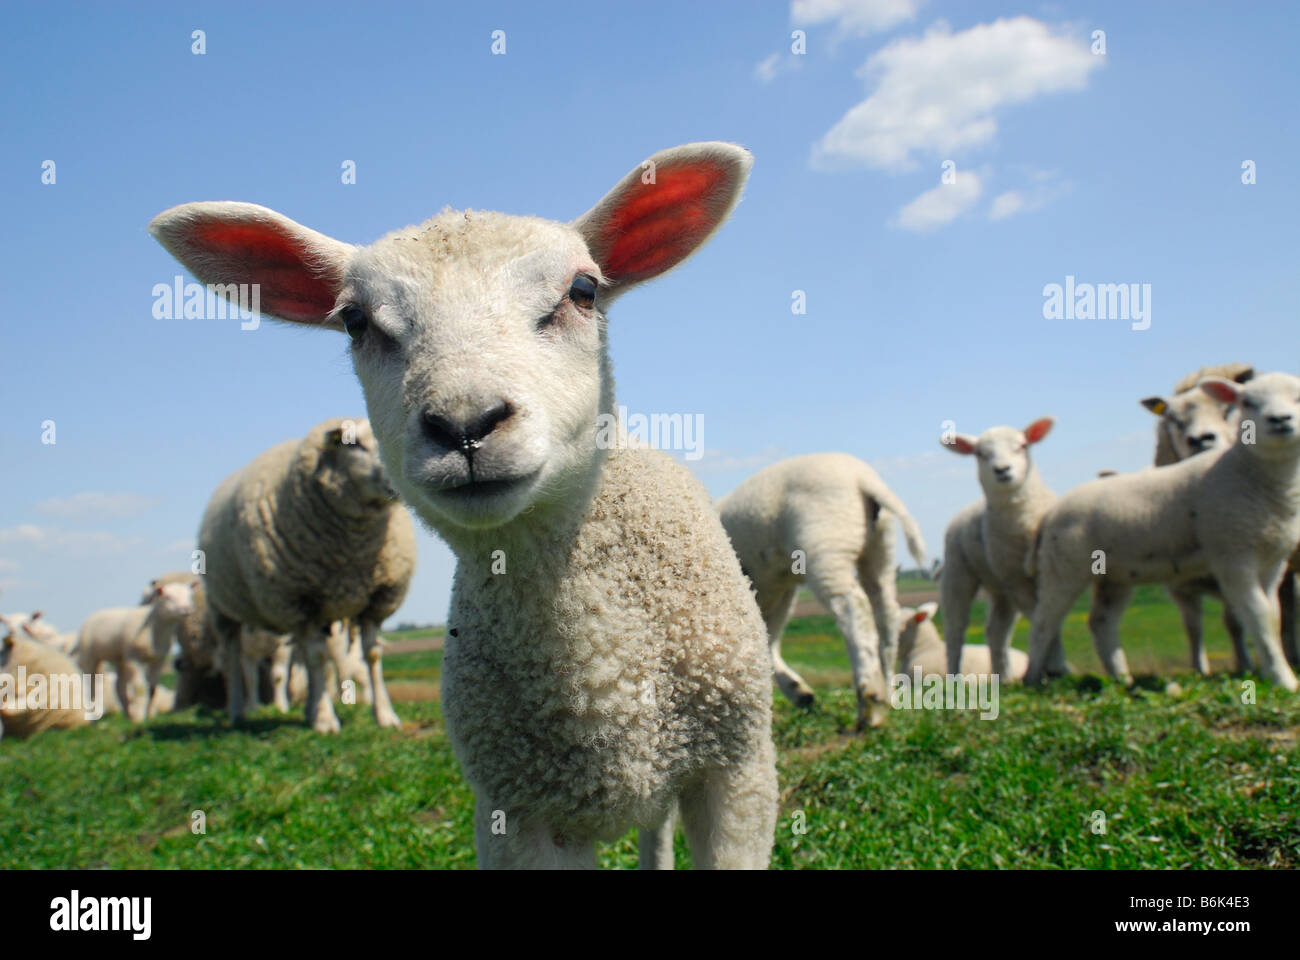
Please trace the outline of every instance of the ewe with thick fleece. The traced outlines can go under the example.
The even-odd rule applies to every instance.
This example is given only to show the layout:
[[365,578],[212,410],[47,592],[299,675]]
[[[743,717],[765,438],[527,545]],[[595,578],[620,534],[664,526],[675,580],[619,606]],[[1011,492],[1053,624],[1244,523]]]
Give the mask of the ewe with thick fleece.
[[[939,605],[930,601],[917,608],[903,607],[899,612],[902,628],[899,636],[897,673],[912,679],[913,670],[919,666],[923,676],[948,674],[949,670],[946,644],[933,623],[933,618]],[[991,648],[982,644],[963,644],[958,672],[963,675],[985,675],[993,673]],[[1022,679],[1028,667],[1028,655],[1019,650],[1008,647],[1006,651],[1008,672],[1011,679],[1018,680]]]
[[[1029,447],[1045,438],[1055,422],[1049,417],[1034,421],[1023,432],[1007,426],[991,428],[977,438],[961,434],[940,440],[947,450],[977,457],[978,478],[986,498],[963,509],[951,521],[945,533],[944,561],[940,581],[940,605],[945,612],[945,637],[948,654],[948,673],[958,673],[971,606],[981,586],[989,596],[986,632],[994,672],[1008,677],[1006,654],[1018,615],[1031,616],[1036,603],[1036,583],[1025,571],[1025,562],[1041,518],[1055,501],[1055,494],[1043,483],[1030,455]],[[1052,649],[1051,672],[1064,674],[1068,669],[1058,637]]]
[[1032,619],[1028,684],[1041,680],[1048,648],[1075,598],[1091,584],[1094,590],[1089,623],[1099,658],[1112,676],[1132,682],[1118,636],[1120,618],[1136,583],[1179,584],[1209,575],[1216,579],[1224,597],[1255,640],[1265,676],[1294,692],[1298,685],[1280,647],[1277,587],[1300,534],[1300,377],[1274,372],[1240,385],[1218,377],[1201,381],[1201,388],[1222,402],[1240,406],[1243,427],[1236,443],[1218,452],[1206,452],[1175,464],[1089,482],[1069,492],[1044,516],[1028,567],[1038,578],[1038,603]]
[[443,668],[443,705],[451,741],[476,796],[476,835],[480,866],[504,867],[593,866],[595,842],[641,826],[643,859],[667,866],[658,831],[678,798],[697,867],[763,867],[768,863],[777,810],[775,759],[770,730],[771,670],[761,617],[706,492],[689,471],[657,451],[596,442],[617,419],[603,308],[631,286],[664,273],[700,247],[732,211],[752,158],[732,144],[687,145],[657,154],[628,174],[597,206],[572,224],[486,212],[450,212],[359,249],[315,233],[270,210],[245,204],[190,204],[164,213],[151,225],[155,235],[205,282],[259,282],[264,310],[281,319],[346,330],[383,457],[402,495],[458,555]]
[[846,453],[825,453],[794,457],[763,468],[718,503],[717,508],[742,568],[752,583],[765,621],[776,683],[788,699],[803,707],[813,702],[813,691],[781,657],[780,642],[800,585],[806,581],[821,604],[832,613],[848,647],[858,702],[858,727],[882,724],[889,708],[887,684],[894,668],[899,623],[895,587],[895,519],[902,525],[912,557],[924,568],[925,547],[915,521],[870,465]]
[[[0,735],[17,739],[22,739],[47,729],[67,729],[85,725],[90,719],[86,714],[94,709],[93,704],[85,699],[87,694],[93,699],[96,693],[103,694],[103,683],[87,688],[82,684],[82,671],[63,653],[21,634],[12,633],[0,640],[0,674],[8,675],[5,686],[16,686],[20,667],[25,669],[28,690],[32,690],[32,678],[42,677],[47,699],[44,708],[18,710],[16,702],[0,701]],[[48,709],[57,695],[60,709]],[[69,703],[76,704],[76,708],[67,708]]]
[[150,603],[146,605],[105,609],[92,614],[84,623],[79,633],[76,655],[82,671],[91,675],[99,672],[101,663],[109,663],[117,675],[116,690],[118,701],[131,721],[142,722],[151,714],[160,677],[180,625],[193,611],[192,585],[188,583],[170,583],[154,587]]
[[231,721],[241,722],[246,712],[241,626],[266,634],[246,633],[242,637],[255,646],[263,636],[258,657],[274,652],[281,634],[292,634],[294,644],[302,649],[309,677],[306,719],[319,733],[338,732],[339,725],[324,678],[327,637],[335,620],[354,617],[361,629],[362,643],[374,687],[373,717],[381,727],[400,727],[384,685],[378,628],[403,602],[415,564],[414,525],[388,482],[368,420],[335,418],[314,426],[304,438],[278,444],[226,479],[212,496],[199,532],[199,548],[205,552],[207,598],[213,625],[224,646]]

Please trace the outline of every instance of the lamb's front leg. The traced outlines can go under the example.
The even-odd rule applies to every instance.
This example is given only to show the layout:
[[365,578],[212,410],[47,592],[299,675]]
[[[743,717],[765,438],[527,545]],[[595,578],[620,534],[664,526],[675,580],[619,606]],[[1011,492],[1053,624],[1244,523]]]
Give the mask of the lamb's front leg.
[[735,766],[709,771],[684,790],[680,799],[681,818],[695,869],[767,869],[776,827],[778,795],[774,750],[769,736],[764,731],[755,740],[746,761]]
[[382,665],[383,648],[379,641],[377,624],[372,621],[366,621],[360,624],[363,655],[368,665],[374,717],[378,726],[383,727],[401,728],[401,721],[393,709],[383,676]]
[[525,822],[516,814],[511,814],[490,802],[475,797],[475,841],[479,869],[499,870],[576,869],[595,869],[595,844],[592,840],[555,836],[547,826]]
[[[1286,661],[1280,638],[1280,606],[1275,589],[1267,589],[1255,572],[1221,560],[1214,572],[1224,596],[1255,641],[1260,658],[1261,671],[1265,677],[1295,693],[1300,685]],[[1270,585],[1276,580],[1269,578]]]
[[1102,579],[1095,584],[1093,600],[1088,621],[1096,652],[1104,667],[1110,676],[1121,681],[1127,687],[1134,683],[1119,639],[1119,624],[1133,591],[1131,586]]
[[294,633],[294,643],[302,649],[308,673],[308,691],[305,711],[307,723],[320,733],[338,733],[341,727],[333,708],[331,695],[326,682],[325,663],[328,655],[324,633],[317,627],[304,629]]
[[638,869],[669,870],[674,869],[674,837],[677,820],[677,806],[675,802],[667,813],[664,823],[656,828],[639,828],[638,833],[639,857],[638,862]]

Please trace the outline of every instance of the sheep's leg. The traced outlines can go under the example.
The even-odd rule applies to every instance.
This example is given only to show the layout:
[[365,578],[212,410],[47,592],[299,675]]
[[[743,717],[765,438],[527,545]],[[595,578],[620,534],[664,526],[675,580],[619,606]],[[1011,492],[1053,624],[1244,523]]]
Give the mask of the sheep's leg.
[[1297,641],[1297,589],[1295,572],[1288,566],[1284,571],[1278,594],[1280,605],[1281,631],[1281,644],[1288,663],[1294,667],[1300,667],[1300,646]]
[[661,825],[655,828],[642,828],[638,830],[639,859],[638,869],[671,870],[675,867],[673,845],[674,835],[677,818],[677,807],[674,801]]
[[[1166,589],[1179,611],[1189,643],[1192,670],[1202,676],[1208,676],[1210,672],[1209,664],[1204,645],[1202,620],[1201,597],[1200,593],[1192,588],[1171,586]],[[1225,605],[1225,619],[1227,609]]]
[[241,637],[242,629],[239,623],[216,613],[212,620],[213,631],[217,636],[219,648],[217,652],[218,662],[223,664],[226,679],[229,721],[232,725],[241,723],[245,717],[245,708],[241,645]]
[[292,646],[286,642],[279,642],[271,656],[271,678],[274,694],[274,704],[279,713],[288,713],[290,708],[288,692],[289,676],[289,664],[292,650]]
[[866,594],[874,617],[879,643],[879,654],[882,673],[887,684],[896,672],[899,636],[902,626],[898,606],[892,530],[895,521],[892,514],[882,513],[868,529],[867,546],[858,564],[858,580]]
[[764,735],[753,744],[748,762],[736,766],[710,771],[683,791],[680,800],[682,821],[695,869],[766,869],[769,863],[776,823],[778,792],[772,741]]
[[775,681],[783,694],[797,707],[809,707],[814,701],[814,693],[808,685],[783,659],[780,647],[781,637],[794,605],[797,594],[797,584],[785,588],[765,593],[760,591],[758,599],[768,633],[770,651]]
[[1218,580],[1226,602],[1230,604],[1256,643],[1262,675],[1292,692],[1296,692],[1300,685],[1285,659],[1280,640],[1280,606],[1275,589],[1266,590],[1252,571],[1223,562],[1221,568],[1213,571]]
[[1061,677],[1069,675],[1071,671],[1065,656],[1061,633],[1059,630],[1054,638],[1045,669],[1048,677]]
[[360,624],[362,651],[369,668],[370,686],[373,692],[372,703],[374,716],[378,726],[385,727],[400,728],[401,722],[394,710],[383,677],[382,664],[383,648],[378,637],[378,625],[372,621],[366,621]]
[[245,712],[254,712],[260,708],[261,704],[260,696],[259,671],[260,659],[251,654],[241,653],[240,660],[245,696]]
[[[364,642],[360,630],[357,625],[348,620],[347,624],[348,634],[348,664],[359,664],[366,660]],[[364,665],[356,672],[362,684],[360,702],[366,705],[374,705],[374,683],[370,671]],[[360,659],[353,656],[354,650],[359,651]]]
[[147,717],[147,703],[143,702],[146,697],[147,691],[141,666],[134,660],[127,658],[118,664],[117,692],[123,711],[132,723],[142,723]]
[[[1001,683],[1009,683],[1014,679],[1009,672],[1007,652],[1018,614],[1015,606],[1009,597],[1002,593],[990,594],[990,599],[986,624],[986,638],[989,648],[992,673],[998,675]],[[961,669],[951,672],[958,673]]]
[[161,660],[149,664],[145,672],[145,676],[147,683],[147,698],[145,708],[145,719],[148,720],[153,714],[154,699],[165,661]]
[[1248,673],[1253,671],[1254,666],[1240,618],[1236,616],[1230,605],[1225,599],[1223,603],[1222,619],[1226,630],[1232,643],[1234,658],[1235,668],[1238,673]]
[[858,729],[880,726],[885,720],[889,703],[886,680],[881,671],[880,643],[870,603],[856,576],[856,570],[850,566],[847,571],[836,568],[822,570],[810,577],[813,592],[832,613],[845,639],[851,665],[858,704]]
[[951,559],[945,558],[945,564],[940,575],[940,604],[945,620],[943,631],[947,656],[949,674],[960,674],[960,665],[971,608],[979,587],[978,581],[964,566],[958,556]]
[[1029,687],[1040,683],[1054,654],[1053,645],[1060,643],[1061,627],[1078,592],[1075,588],[1046,589],[1040,580],[1037,599],[1031,621],[1028,657],[1029,663],[1024,679],[1024,684]]
[[1093,599],[1088,620],[1096,652],[1108,674],[1130,687],[1133,682],[1124,653],[1120,645],[1119,628],[1121,619],[1133,592],[1132,586],[1101,579],[1094,586]]
[[591,841],[556,836],[544,825],[516,823],[513,817],[489,802],[475,797],[475,837],[479,869],[595,869],[595,844]]
[[305,713],[307,722],[317,733],[339,733],[340,724],[334,711],[331,693],[326,682],[325,664],[328,656],[324,634],[318,629],[309,629],[294,633],[294,642],[302,647],[308,673],[308,689]]

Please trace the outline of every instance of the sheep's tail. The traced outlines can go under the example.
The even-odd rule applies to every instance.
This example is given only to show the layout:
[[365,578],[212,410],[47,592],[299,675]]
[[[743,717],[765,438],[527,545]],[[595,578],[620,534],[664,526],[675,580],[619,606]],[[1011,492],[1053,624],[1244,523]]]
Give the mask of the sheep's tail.
[[860,479],[861,492],[867,497],[875,501],[883,509],[894,515],[903,529],[909,552],[921,570],[925,569],[926,548],[919,527],[902,503],[884,484],[875,474],[869,477],[864,474]]

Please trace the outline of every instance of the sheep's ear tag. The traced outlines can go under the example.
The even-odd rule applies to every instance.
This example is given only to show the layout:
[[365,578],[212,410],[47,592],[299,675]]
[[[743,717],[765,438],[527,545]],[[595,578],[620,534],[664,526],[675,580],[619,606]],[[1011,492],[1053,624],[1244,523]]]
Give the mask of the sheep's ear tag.
[[1154,414],[1163,415],[1167,409],[1167,405],[1165,401],[1158,397],[1152,397],[1141,401],[1142,405]]
[[326,434],[326,442],[327,446],[340,446],[342,443],[342,428],[337,428],[330,431]]
[[3,642],[6,649],[11,649],[14,645],[14,639],[12,635],[5,635]]

